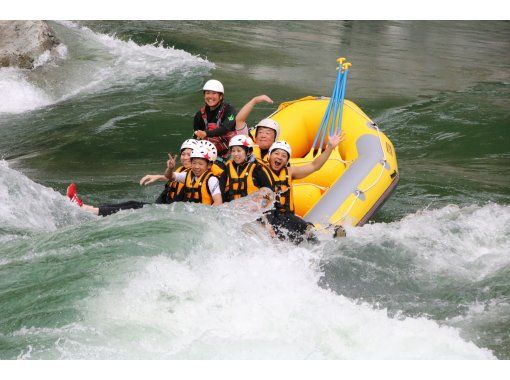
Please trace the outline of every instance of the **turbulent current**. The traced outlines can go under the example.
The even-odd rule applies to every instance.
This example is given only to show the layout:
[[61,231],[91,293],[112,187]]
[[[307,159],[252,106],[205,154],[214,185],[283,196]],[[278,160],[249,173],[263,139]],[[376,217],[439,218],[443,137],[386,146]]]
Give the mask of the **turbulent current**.
[[[510,99],[509,24],[497,22],[290,22],[138,21],[134,22],[51,22],[62,44],[56,57],[41,56],[34,70],[0,68],[0,359],[153,359],[510,359]],[[370,223],[360,228],[348,228],[345,239],[319,235],[319,244],[296,245],[271,239],[254,221],[259,216],[227,204],[218,208],[190,204],[152,205],[102,218],[84,212],[64,196],[67,185],[74,180],[84,201],[94,205],[132,200],[152,202],[161,190],[161,185],[140,188],[138,181],[144,174],[162,172],[168,152],[175,152],[184,138],[191,137],[193,115],[202,103],[200,87],[208,77],[220,79],[226,87],[226,99],[238,109],[255,95],[268,94],[276,104],[259,104],[248,120],[251,125],[274,110],[278,103],[308,95],[331,95],[336,57],[346,55],[353,64],[346,94],[373,118],[395,145],[402,180],[394,193]]]

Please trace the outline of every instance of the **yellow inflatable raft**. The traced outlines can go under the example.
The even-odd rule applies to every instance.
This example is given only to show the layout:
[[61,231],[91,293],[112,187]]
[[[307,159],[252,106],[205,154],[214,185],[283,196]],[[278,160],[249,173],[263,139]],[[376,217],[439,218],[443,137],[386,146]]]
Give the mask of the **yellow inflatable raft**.
[[[399,179],[396,155],[392,142],[383,134],[375,123],[353,102],[345,100],[342,115],[342,128],[346,138],[332,154],[330,158],[320,170],[305,178],[294,182],[293,190],[296,213],[317,226],[342,225],[362,226],[384,202],[395,188]],[[311,150],[314,138],[319,128],[329,102],[330,98],[309,96],[298,100],[282,103],[274,113],[268,117],[278,122],[281,130],[279,139],[286,140],[292,147],[291,165],[301,165],[311,162],[321,150]]]

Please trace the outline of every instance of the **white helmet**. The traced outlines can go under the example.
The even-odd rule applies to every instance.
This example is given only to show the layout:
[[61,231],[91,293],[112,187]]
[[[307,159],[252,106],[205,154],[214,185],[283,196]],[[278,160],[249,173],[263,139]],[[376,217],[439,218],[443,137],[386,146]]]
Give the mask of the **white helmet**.
[[291,147],[287,142],[283,140],[279,140],[279,141],[274,142],[269,149],[269,154],[273,153],[271,152],[277,149],[281,149],[287,152],[289,156],[289,160],[291,156]]
[[199,140],[198,142],[198,146],[200,147],[204,147],[209,150],[217,157],[217,148],[211,141],[205,140]]
[[195,158],[202,158],[212,163],[216,160],[217,156],[216,152],[206,148],[207,147],[199,147],[201,146],[194,148],[190,155],[190,159]]
[[184,149],[193,149],[198,146],[198,140],[194,139],[186,139],[182,144],[180,149],[181,153]]
[[212,80],[208,80],[203,87],[203,91],[212,91],[224,94],[224,88],[221,82],[217,80],[211,79]]
[[229,142],[229,148],[236,146],[247,147],[245,148],[252,149],[253,147],[253,141],[249,136],[243,135],[236,135],[231,138]]
[[262,120],[256,125],[256,129],[259,127],[264,127],[275,130],[276,135],[275,136],[275,140],[277,140],[279,136],[280,131],[280,127],[278,123],[272,119],[268,118],[266,118]]

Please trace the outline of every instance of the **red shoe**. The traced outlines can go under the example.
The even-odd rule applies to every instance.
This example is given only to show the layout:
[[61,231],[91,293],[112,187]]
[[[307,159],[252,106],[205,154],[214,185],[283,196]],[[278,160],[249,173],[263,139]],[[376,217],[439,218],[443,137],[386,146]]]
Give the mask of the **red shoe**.
[[83,201],[77,196],[77,187],[75,183],[72,183],[68,186],[67,191],[67,196],[71,201],[71,202],[75,203],[79,206],[81,207],[83,205]]

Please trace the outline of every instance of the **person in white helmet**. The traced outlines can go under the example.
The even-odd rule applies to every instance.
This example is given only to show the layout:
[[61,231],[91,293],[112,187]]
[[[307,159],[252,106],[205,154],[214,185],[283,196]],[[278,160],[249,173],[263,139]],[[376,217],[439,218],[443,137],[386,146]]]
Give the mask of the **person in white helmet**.
[[252,194],[263,187],[271,189],[271,183],[269,179],[269,175],[266,170],[259,162],[252,160],[253,146],[253,141],[249,136],[243,135],[237,135],[232,138],[229,143],[230,154],[231,160],[227,161],[225,169],[220,177],[220,185],[222,189],[224,203]]
[[[154,175],[145,175],[140,181],[140,185],[148,185],[158,181],[166,182],[165,188],[155,202],[157,204],[168,204],[173,203],[182,189],[183,185],[174,181],[172,181],[163,174],[156,174]],[[174,170],[179,173],[191,169],[191,162],[190,155],[193,149],[199,145],[199,141],[194,139],[187,139],[181,144],[180,155],[181,166]],[[169,159],[173,157],[169,154]],[[167,167],[169,163],[167,160]]]
[[269,223],[273,228],[276,236],[282,239],[288,238],[298,244],[303,241],[304,237],[310,240],[314,240],[312,225],[294,214],[294,203],[292,187],[293,180],[304,178],[321,168],[328,159],[333,150],[337,147],[339,143],[345,139],[345,135],[343,131],[341,135],[336,134],[329,136],[327,146],[320,156],[316,158],[309,164],[298,166],[289,166],[289,161],[292,154],[292,150],[290,146],[286,141],[280,140],[273,143],[269,150],[268,167],[267,167],[272,185],[272,189],[276,194],[275,208],[267,213],[266,217]]
[[[84,210],[99,216],[108,216],[121,210],[142,208],[147,203],[136,201],[130,201],[114,204],[104,204],[97,207],[95,206],[84,204],[82,200],[78,197],[76,184],[72,183],[67,190],[67,195],[73,203],[77,204]],[[164,175],[157,174],[155,175],[145,175],[140,181],[140,185],[147,185],[159,181],[167,182],[163,191],[155,201],[156,204],[170,204],[177,200],[178,195],[182,189],[182,185],[176,182],[169,181]],[[182,165],[175,172],[187,172],[191,167],[190,155],[194,147],[198,146],[199,141],[192,139],[187,139],[181,146],[180,160]],[[173,158],[169,153],[169,158]]]
[[217,206],[222,204],[222,196],[218,178],[211,170],[214,163],[217,158],[217,152],[215,146],[211,143],[207,141],[200,141],[197,147],[190,153],[191,167],[189,171],[178,173],[174,172],[175,162],[175,158],[170,157],[168,164],[168,169],[164,176],[172,180],[183,184],[183,188],[178,197],[177,201],[191,202]]
[[231,137],[237,134],[236,129],[236,110],[228,103],[224,101],[224,88],[222,83],[216,79],[211,79],[204,84],[203,89],[204,101],[205,103],[195,115],[193,125],[195,138],[202,140],[204,139],[213,142],[217,149],[219,157],[226,158],[228,151],[228,143]]
[[[280,128],[277,122],[269,118],[266,118],[258,122],[255,127],[255,132],[251,137],[253,138],[255,143],[254,148],[254,157],[262,162],[267,162],[267,156],[270,146],[278,139]],[[253,98],[242,107],[237,114],[236,119],[236,129],[247,128],[246,120],[256,105],[263,102],[273,104],[273,100],[266,95],[260,95]]]

